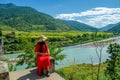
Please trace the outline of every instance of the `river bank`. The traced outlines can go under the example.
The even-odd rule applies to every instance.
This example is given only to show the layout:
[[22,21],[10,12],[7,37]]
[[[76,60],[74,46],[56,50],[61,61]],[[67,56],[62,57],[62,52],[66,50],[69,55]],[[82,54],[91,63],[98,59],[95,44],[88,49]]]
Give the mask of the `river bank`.
[[99,47],[101,43],[102,44],[101,42],[103,42],[103,44],[107,45],[114,42],[118,42],[119,39],[120,41],[120,36],[116,36],[118,37],[114,37],[110,38],[97,41],[90,42],[82,44],[79,44],[75,46],[82,47],[95,47],[97,45],[95,45],[96,43]]
[[[78,64],[87,63],[85,64],[90,64],[91,63],[90,58],[91,56],[94,62],[94,64],[97,64],[98,62],[98,58],[96,54],[95,47],[94,48],[92,44],[97,42],[95,41],[96,42],[93,42],[82,44],[72,46],[64,47],[62,48],[64,49],[62,53],[60,54],[65,54],[66,56],[66,58],[62,61],[57,61],[58,63],[58,65],[55,65],[56,70],[57,69],[62,68],[68,66],[69,66],[74,63]],[[103,49],[102,62],[106,61],[107,57],[108,59],[108,54],[106,53],[107,47],[107,46]],[[9,58],[13,59],[12,60],[16,58],[18,58],[16,57],[20,54],[6,54],[8,55],[4,55],[4,57]],[[26,69],[24,68],[28,65],[25,64],[21,66],[17,66],[17,70],[21,70]],[[116,41],[120,39],[120,37],[116,37],[112,38],[111,38],[103,40],[102,41],[112,40],[114,39],[114,41]],[[83,45],[81,47],[78,45]],[[100,41],[96,41],[99,42],[102,42]]]
[[[117,40],[120,40],[120,36],[116,37],[114,37],[102,40],[90,42],[87,43],[74,45],[63,47],[61,48],[72,47],[73,46],[83,48],[92,48],[96,47],[95,44],[95,43],[98,44],[102,42],[107,43],[104,45],[107,45],[114,42],[120,42]],[[23,53],[24,52],[20,53],[22,52],[17,53],[19,52],[12,54],[5,54],[4,53],[3,58],[8,58],[9,59],[10,58],[12,60],[17,60],[14,58],[18,58],[16,57]],[[101,45],[96,45],[99,46]]]
[[[96,43],[100,43],[104,41],[105,43],[105,44],[102,51],[102,57],[101,62],[105,62],[106,60],[107,59],[108,59],[109,54],[106,52],[107,50],[108,45],[112,43],[117,42],[117,43],[120,42],[120,37],[115,37],[111,38],[99,41],[92,42],[83,44],[76,45],[74,46],[64,47],[64,51],[61,53],[64,54],[67,56],[63,61],[59,62],[59,65],[56,65],[56,67],[57,69],[68,66],[75,63],[76,64],[83,64],[81,63],[91,64],[91,59],[90,58],[94,59],[93,60],[93,64],[98,64],[99,62],[99,60],[96,52],[96,45],[95,47],[94,43],[98,42]],[[99,53],[99,49],[97,49],[98,51]],[[100,45],[97,46],[98,48]]]

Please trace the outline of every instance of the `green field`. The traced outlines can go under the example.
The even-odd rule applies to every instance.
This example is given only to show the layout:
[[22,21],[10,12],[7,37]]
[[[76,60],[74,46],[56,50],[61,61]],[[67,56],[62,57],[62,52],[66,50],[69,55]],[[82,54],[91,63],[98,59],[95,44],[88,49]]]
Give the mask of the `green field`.
[[[98,65],[86,64],[82,64],[76,65],[74,64],[68,67],[66,67],[56,70],[56,72],[62,76],[64,78],[66,79],[64,80],[97,80]],[[106,67],[106,64],[101,64],[101,68],[99,76],[99,80],[111,80],[109,77],[105,76],[104,71]]]

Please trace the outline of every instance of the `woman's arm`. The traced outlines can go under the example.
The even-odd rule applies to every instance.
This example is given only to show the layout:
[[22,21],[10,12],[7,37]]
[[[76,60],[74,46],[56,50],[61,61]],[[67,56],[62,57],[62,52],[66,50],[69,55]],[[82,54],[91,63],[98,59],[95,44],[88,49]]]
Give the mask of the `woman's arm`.
[[47,50],[47,55],[50,56],[50,52],[48,46],[49,45],[46,45],[47,47],[46,46]]
[[50,52],[48,47],[48,53],[50,56]]

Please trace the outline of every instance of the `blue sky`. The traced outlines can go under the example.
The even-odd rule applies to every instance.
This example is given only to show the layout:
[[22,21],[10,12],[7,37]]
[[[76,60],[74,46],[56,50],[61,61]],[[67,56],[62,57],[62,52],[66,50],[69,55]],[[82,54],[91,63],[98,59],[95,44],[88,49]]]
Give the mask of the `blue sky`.
[[109,24],[114,24],[120,22],[120,0],[0,0],[0,3],[13,3],[19,6],[28,6],[32,7],[36,9],[40,12],[42,12],[50,15],[54,17],[55,18],[57,18],[67,20],[73,20],[88,24],[92,26],[100,28],[101,27],[105,26]]

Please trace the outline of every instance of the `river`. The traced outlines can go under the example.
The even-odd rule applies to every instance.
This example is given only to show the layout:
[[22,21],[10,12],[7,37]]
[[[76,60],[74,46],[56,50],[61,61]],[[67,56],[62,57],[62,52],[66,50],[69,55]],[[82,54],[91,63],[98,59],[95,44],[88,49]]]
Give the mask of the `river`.
[[[94,64],[98,64],[98,57],[96,53],[96,48],[92,46],[91,45],[90,47],[91,43],[87,43],[86,45],[82,47],[78,45],[66,47],[63,47],[64,50],[63,50],[61,54],[65,54],[66,56],[66,58],[65,59],[61,61],[57,61],[58,63],[58,65],[55,65],[56,70],[57,69],[60,68],[74,64],[88,63],[92,63],[91,62],[90,56],[92,59]],[[108,53],[106,52],[108,45],[107,45],[103,48],[102,53],[102,62],[106,61],[106,60],[108,57]],[[4,55],[4,57],[11,58],[17,58],[15,57],[19,54],[13,54],[11,55],[7,54],[9,55]],[[17,66],[17,70],[26,69],[24,68],[28,65],[25,64],[21,66]],[[117,37],[113,38],[109,38],[111,39],[115,39],[115,42],[119,43],[120,41],[120,37]],[[107,40],[109,40],[108,38]],[[98,51],[99,53],[99,50]]]

